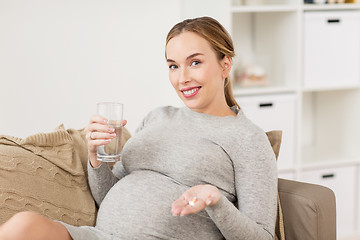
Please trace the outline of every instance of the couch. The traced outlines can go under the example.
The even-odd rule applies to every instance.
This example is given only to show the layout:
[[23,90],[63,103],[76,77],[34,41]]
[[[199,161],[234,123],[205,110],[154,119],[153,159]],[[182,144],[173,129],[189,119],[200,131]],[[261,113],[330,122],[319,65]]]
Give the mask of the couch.
[[328,188],[318,185],[282,179],[278,179],[278,188],[282,212],[285,235],[285,239],[314,240],[336,240],[336,204],[334,192]]
[[[52,132],[35,134],[24,139],[8,136],[0,135],[0,225],[14,214],[21,211],[35,211],[55,220],[60,220],[76,226],[95,224],[97,208],[91,195],[87,181],[87,150],[84,130],[66,129],[61,125]],[[328,240],[336,239],[336,221],[334,193],[326,187],[282,179],[278,179],[278,214],[276,228],[277,239]],[[275,131],[266,133],[277,157],[278,156],[281,140],[281,132]],[[129,132],[124,128],[122,139],[122,145],[130,138]]]

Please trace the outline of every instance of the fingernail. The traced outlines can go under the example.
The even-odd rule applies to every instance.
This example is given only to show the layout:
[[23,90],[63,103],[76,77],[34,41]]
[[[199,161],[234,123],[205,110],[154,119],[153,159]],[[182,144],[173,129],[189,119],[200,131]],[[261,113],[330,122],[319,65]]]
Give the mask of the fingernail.
[[110,136],[112,137],[116,137],[116,134],[115,133],[111,133]]
[[109,132],[114,132],[116,130],[113,128],[109,128]]
[[206,205],[210,205],[211,204],[211,200],[207,200],[206,203]]

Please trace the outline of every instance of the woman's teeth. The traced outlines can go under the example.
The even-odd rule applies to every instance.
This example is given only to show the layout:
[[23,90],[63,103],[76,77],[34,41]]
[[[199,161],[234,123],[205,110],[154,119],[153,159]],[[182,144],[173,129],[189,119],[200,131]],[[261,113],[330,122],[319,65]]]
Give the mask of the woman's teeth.
[[188,95],[192,94],[200,89],[198,88],[194,88],[192,89],[187,91],[183,91],[184,94]]

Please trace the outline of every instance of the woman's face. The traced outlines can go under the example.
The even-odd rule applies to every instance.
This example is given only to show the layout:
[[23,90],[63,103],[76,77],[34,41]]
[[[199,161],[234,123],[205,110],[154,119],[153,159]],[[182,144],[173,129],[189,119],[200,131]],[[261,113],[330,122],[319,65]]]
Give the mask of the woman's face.
[[231,61],[227,56],[219,62],[217,55],[210,45],[209,42],[195,33],[189,32],[184,32],[169,41],[166,47],[167,61],[169,68],[169,78],[175,90],[186,106],[195,111],[203,113],[214,114],[222,110],[223,106],[227,107],[224,92],[224,79],[228,76],[231,66]]

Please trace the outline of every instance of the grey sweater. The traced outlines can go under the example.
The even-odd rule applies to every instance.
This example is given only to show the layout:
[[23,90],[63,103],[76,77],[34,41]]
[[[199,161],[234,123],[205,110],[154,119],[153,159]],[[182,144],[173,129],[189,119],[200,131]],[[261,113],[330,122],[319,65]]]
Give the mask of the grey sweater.
[[[277,174],[275,157],[266,135],[263,131],[246,118],[242,111],[237,111],[237,116],[218,117],[195,112],[187,108],[164,107],[152,111],[144,120],[137,132],[126,144],[122,152],[121,161],[116,163],[112,171],[105,163],[96,169],[89,167],[89,181],[92,193],[99,207],[96,228],[92,229],[100,239],[222,239],[273,239],[275,226],[277,201]],[[182,217],[171,215],[171,205],[186,189],[199,184],[212,184],[220,190],[222,196],[218,203],[205,209],[199,213]],[[79,230],[68,228],[74,239],[82,239]],[[234,207],[237,201],[238,208]]]

